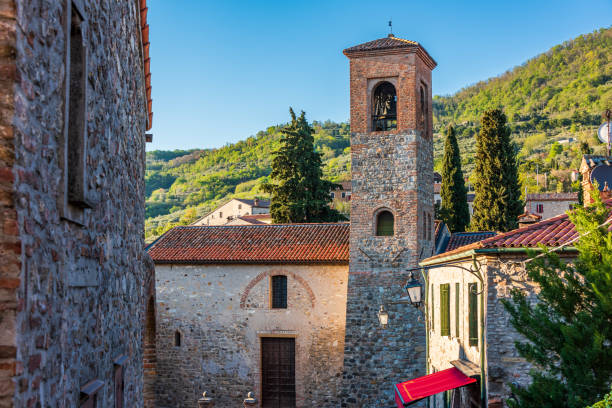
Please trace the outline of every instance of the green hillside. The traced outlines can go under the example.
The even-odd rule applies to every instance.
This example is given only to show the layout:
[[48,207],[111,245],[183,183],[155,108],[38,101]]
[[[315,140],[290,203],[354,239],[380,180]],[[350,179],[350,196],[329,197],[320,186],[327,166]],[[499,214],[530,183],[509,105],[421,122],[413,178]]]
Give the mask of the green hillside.
[[[272,153],[277,149],[280,137],[279,126],[273,126],[242,141],[216,149],[181,151],[157,151],[147,152],[146,190],[146,238],[152,239],[177,223],[186,224],[198,218],[232,197],[245,198],[264,198],[268,196],[259,190],[261,183],[265,181],[271,170]],[[315,147],[323,154],[324,176],[333,181],[341,181],[349,178],[350,168],[349,145],[349,124],[339,124],[328,121],[323,123],[314,121],[313,125],[315,132]]]
[[[452,96],[434,96],[435,167],[439,170],[443,146],[442,132],[448,123],[455,123],[465,172],[469,176],[473,168],[475,137],[482,111],[500,106],[507,115],[519,153],[521,179],[528,192],[549,191],[568,191],[579,188],[570,182],[569,171],[578,167],[582,151],[589,146],[598,154],[606,148],[596,141],[595,132],[601,121],[601,114],[606,107],[612,108],[612,28],[607,28],[566,42],[501,75],[465,88]],[[217,149],[182,151],[147,151],[146,195],[146,238],[151,240],[172,226],[189,223],[231,197],[266,197],[258,188],[270,172],[271,154],[278,146],[280,126],[273,126],[242,141]],[[316,147],[323,155],[325,176],[333,181],[348,180],[350,171],[349,144],[349,125],[328,122],[314,122]],[[536,168],[541,177],[538,184],[535,177]]]

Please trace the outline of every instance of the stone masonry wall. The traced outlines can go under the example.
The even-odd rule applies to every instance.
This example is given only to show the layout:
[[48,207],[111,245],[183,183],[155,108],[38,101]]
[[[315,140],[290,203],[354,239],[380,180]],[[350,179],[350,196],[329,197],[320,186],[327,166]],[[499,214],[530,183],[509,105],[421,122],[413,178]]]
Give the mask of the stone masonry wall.
[[[342,407],[394,407],[394,384],[425,374],[425,328],[413,306],[387,304],[390,317],[389,327],[381,330],[377,317],[377,311],[382,303],[391,302],[405,296],[402,286],[411,275],[405,269],[417,266],[418,259],[431,255],[433,232],[433,146],[431,138],[431,72],[414,53],[351,58],[351,128],[352,184],[349,279],[347,302],[347,321],[342,398]],[[388,81],[395,85],[397,94],[397,130],[382,132],[371,132],[371,92],[380,81]],[[391,211],[395,220],[394,236],[387,237],[375,236],[376,215],[382,208]],[[426,121],[420,121],[418,87],[423,81],[428,87],[427,103],[429,114]],[[428,213],[432,222],[425,223]]]
[[[296,407],[337,407],[343,360],[345,320],[346,290],[348,269],[346,265],[156,265],[158,322],[157,327],[157,407],[194,407],[203,390],[213,397],[216,407],[241,407],[247,392],[253,391],[261,403],[261,337],[294,337],[296,342]],[[287,275],[288,309],[272,309],[270,303],[270,277],[278,274]],[[175,346],[175,336],[178,331],[181,339],[180,347]]]
[[[114,406],[114,359],[126,355],[124,406],[142,406],[142,324],[144,318],[147,276],[154,272],[144,266],[144,168],[146,113],[138,1],[81,1],[86,18],[84,33],[87,59],[86,94],[86,181],[93,207],[82,211],[82,225],[63,219],[59,199],[61,192],[65,100],[67,2],[34,0],[0,1],[0,82],[0,188],[2,259],[0,272],[0,406],[74,407],[79,405],[81,387],[94,379],[104,382],[98,394],[98,406]],[[7,374],[13,377],[11,382],[6,381]]]
[[21,363],[16,362],[17,346],[16,317],[18,306],[17,297],[21,276],[21,247],[14,196],[14,178],[13,169],[15,158],[14,134],[12,126],[14,111],[14,94],[13,85],[17,78],[15,55],[16,11],[13,0],[0,0],[0,407],[11,407],[15,389],[13,377],[22,371]]

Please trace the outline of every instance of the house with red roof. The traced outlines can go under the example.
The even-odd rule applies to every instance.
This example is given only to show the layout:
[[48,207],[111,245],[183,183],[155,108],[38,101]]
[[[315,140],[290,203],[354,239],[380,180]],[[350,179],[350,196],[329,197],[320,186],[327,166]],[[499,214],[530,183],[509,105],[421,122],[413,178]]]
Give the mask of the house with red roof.
[[[529,258],[528,250],[538,250],[540,245],[556,248],[559,255],[569,261],[575,258],[577,252],[572,244],[578,237],[577,231],[566,213],[542,220],[540,216],[527,212],[521,216],[523,222],[520,228],[504,233],[467,233],[453,234],[446,251],[420,261],[420,265],[425,272],[425,314],[427,322],[427,342],[428,346],[427,369],[428,374],[447,372],[455,367],[465,373],[471,371],[478,381],[453,389],[445,387],[436,390],[437,394],[430,397],[430,407],[441,407],[447,400],[458,406],[487,406],[491,408],[504,407],[503,402],[511,395],[509,383],[527,386],[532,379],[527,375],[532,365],[518,355],[514,343],[522,338],[510,325],[510,318],[502,303],[502,299],[509,299],[513,289],[518,289],[535,301],[538,288],[527,276],[524,262]],[[593,187],[588,174],[593,168],[585,165],[583,188],[591,194]],[[470,234],[481,235],[481,239],[469,243]],[[606,198],[606,189],[601,193]],[[612,205],[612,200],[607,200],[608,205]]]
[[[258,396],[280,395],[293,402],[276,406],[326,406],[326,401],[335,401],[338,396],[343,367],[349,251],[349,223],[313,224],[258,224],[254,225],[216,226],[186,226],[173,228],[151,245],[148,250],[156,265],[158,314],[157,336],[158,340],[157,369],[158,406],[193,406],[197,395],[206,390],[217,406],[236,406],[251,390]],[[182,379],[177,381],[177,373],[181,373]]]

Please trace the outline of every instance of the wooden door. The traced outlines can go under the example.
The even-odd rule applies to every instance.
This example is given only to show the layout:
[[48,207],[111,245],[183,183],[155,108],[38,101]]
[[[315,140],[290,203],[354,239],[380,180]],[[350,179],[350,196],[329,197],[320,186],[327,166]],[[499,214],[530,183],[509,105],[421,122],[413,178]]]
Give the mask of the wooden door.
[[261,338],[261,345],[262,367],[262,408],[291,408],[295,407],[295,338]]

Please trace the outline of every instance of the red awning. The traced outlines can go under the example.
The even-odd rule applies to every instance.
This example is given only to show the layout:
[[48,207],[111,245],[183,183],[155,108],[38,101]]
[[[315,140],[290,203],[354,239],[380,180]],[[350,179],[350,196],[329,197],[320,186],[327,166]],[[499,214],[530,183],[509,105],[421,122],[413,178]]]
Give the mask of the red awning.
[[432,395],[452,389],[458,388],[476,382],[477,380],[467,376],[455,367],[448,369],[401,383],[395,385],[395,399],[398,408],[404,408],[412,403]]

